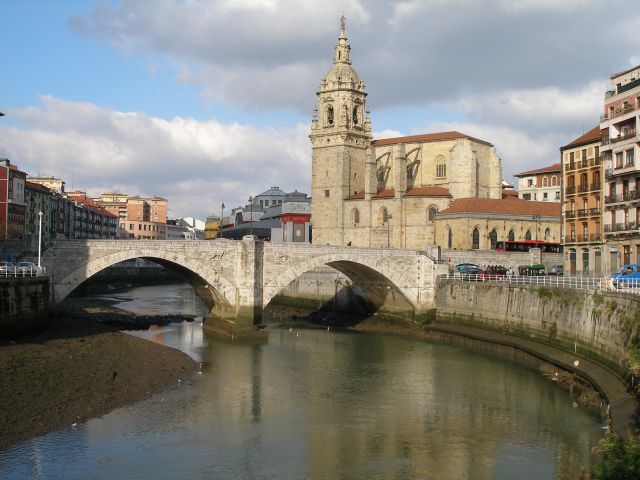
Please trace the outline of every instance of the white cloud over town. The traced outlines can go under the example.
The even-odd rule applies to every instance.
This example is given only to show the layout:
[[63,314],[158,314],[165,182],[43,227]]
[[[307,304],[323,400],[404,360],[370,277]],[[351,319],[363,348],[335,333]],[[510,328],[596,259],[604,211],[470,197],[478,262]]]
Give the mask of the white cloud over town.
[[43,97],[39,106],[9,110],[10,115],[22,124],[18,127],[0,126],[0,135],[11,148],[7,153],[10,157],[20,159],[20,167],[33,175],[54,175],[67,180],[67,188],[80,188],[94,195],[113,189],[131,194],[151,195],[159,194],[170,199],[171,214],[176,216],[219,214],[219,206],[223,201],[230,207],[246,203],[249,193],[259,193],[274,184],[290,190],[294,188],[309,190],[311,168],[306,124],[289,128],[259,128],[235,123],[227,124],[178,117],[170,120],[151,117],[142,113],[113,111],[88,103],[72,102],[50,97]]
[[[558,149],[597,124],[609,75],[639,62],[640,38],[637,34],[640,17],[634,0],[615,0],[615,6],[592,0],[413,0],[390,2],[379,0],[289,0],[126,0],[96,3],[89,13],[73,15],[67,26],[80,41],[88,37],[115,48],[151,76],[170,70],[177,84],[195,86],[205,103],[250,112],[260,110],[263,120],[252,125],[245,117],[244,124],[179,117],[163,119],[141,112],[121,112],[86,103],[43,97],[39,105],[7,110],[21,125],[0,127],[6,145],[20,165],[31,172],[73,176],[75,185],[95,192],[119,188],[129,193],[160,194],[169,197],[176,214],[193,214],[194,205],[228,204],[274,185],[308,191],[311,177],[308,122],[272,127],[262,125],[283,125],[278,112],[295,112],[294,117],[310,119],[320,78],[330,68],[341,15],[345,14],[354,67],[366,83],[374,130],[385,136],[455,129],[493,143],[502,157],[504,176],[558,161]],[[430,112],[446,110],[446,117],[434,119]],[[211,213],[206,205],[197,214]],[[395,114],[403,127],[393,125]]]

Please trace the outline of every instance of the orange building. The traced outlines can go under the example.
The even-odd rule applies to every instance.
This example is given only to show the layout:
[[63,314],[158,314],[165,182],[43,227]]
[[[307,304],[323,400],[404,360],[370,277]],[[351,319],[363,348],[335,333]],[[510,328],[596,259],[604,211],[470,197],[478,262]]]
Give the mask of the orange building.
[[606,270],[603,254],[603,230],[602,219],[604,200],[604,172],[599,150],[601,139],[600,127],[598,126],[560,148],[563,179],[563,216],[564,220],[563,237],[568,274],[575,275],[599,275]]

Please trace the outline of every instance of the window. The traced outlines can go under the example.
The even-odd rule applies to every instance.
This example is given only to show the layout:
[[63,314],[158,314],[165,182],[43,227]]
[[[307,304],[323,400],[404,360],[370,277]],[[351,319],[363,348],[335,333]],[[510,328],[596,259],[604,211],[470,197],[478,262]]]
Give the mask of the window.
[[391,215],[390,215],[385,207],[382,207],[380,211],[380,222],[384,224],[386,224],[389,220],[391,217]]
[[472,235],[472,249],[479,249],[479,231],[477,227],[476,226],[473,230]]
[[437,156],[434,163],[435,163],[435,170],[436,178],[445,178],[446,176],[446,164],[444,156],[440,155],[438,156]]
[[515,240],[515,236],[514,231],[515,230],[511,229],[508,234],[508,241],[513,241]]
[[545,192],[543,194],[543,201],[547,201],[548,199],[548,194],[549,193]]
[[327,124],[329,125],[333,125],[334,121],[334,111],[333,106],[329,105],[327,108]]
[[530,230],[527,230],[526,234],[525,235],[525,240],[531,240],[532,238],[532,236]]
[[330,191],[329,190],[325,190],[325,197],[329,197],[330,195],[329,196]]
[[447,240],[447,244],[449,249],[453,248],[452,247],[452,232],[451,228],[448,229]]
[[497,238],[497,232],[495,228],[490,232],[489,236],[492,250],[495,250],[496,246]]
[[358,108],[359,107],[355,106],[353,108],[353,123],[354,125],[358,125],[359,121]]
[[129,224],[129,230],[134,230],[134,224]]
[[533,185],[533,179],[528,179],[527,181],[527,185],[528,187],[532,187]]
[[355,208],[352,211],[352,222],[354,225],[358,225],[360,222],[359,210]]
[[560,200],[560,192],[558,191],[559,192],[555,192],[555,198],[556,200]]
[[550,228],[546,228],[544,233],[544,237],[545,241],[549,241],[551,237],[551,233]]
[[432,206],[428,208],[427,215],[428,222],[433,222],[435,219],[437,211],[436,207]]
[[547,187],[548,185],[548,179],[545,175],[545,177],[543,177],[542,183],[543,187]]
[[530,193],[526,193],[525,195],[524,193],[522,198],[525,200],[531,200],[531,195]]
[[557,186],[557,178],[558,177],[554,176],[551,179],[551,185],[553,186]]

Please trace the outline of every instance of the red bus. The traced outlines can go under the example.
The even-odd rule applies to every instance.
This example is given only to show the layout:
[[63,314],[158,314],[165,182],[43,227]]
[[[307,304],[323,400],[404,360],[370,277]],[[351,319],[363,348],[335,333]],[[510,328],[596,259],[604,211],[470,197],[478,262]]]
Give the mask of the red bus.
[[532,248],[540,248],[543,253],[562,253],[563,249],[561,244],[547,242],[540,240],[525,240],[521,241],[497,241],[495,245],[495,251],[512,252],[527,252]]

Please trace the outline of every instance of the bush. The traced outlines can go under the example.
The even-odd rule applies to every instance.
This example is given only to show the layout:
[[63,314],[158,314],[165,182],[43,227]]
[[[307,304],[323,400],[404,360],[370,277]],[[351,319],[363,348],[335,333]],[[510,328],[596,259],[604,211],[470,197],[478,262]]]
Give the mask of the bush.
[[593,477],[596,480],[635,480],[640,479],[640,436],[630,435],[624,439],[617,436],[610,436],[604,439],[599,443],[604,456],[601,462],[595,467]]

